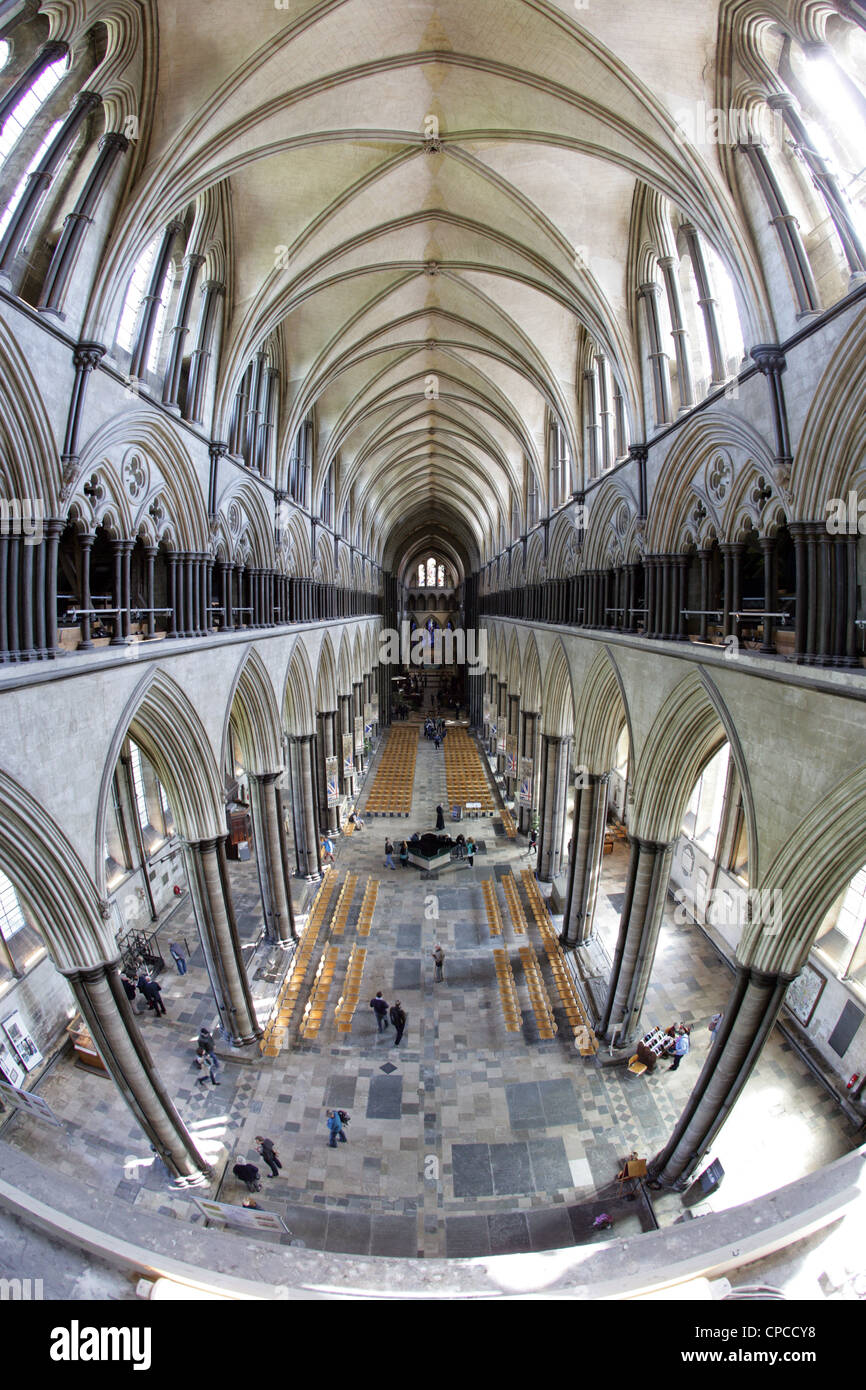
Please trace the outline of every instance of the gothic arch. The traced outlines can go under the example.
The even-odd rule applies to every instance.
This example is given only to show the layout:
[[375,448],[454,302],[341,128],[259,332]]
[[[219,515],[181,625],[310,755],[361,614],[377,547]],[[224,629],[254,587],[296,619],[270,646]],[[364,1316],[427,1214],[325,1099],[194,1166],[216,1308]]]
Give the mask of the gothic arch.
[[575,710],[573,685],[568,661],[562,642],[558,638],[547,662],[543,689],[542,712],[542,730],[547,735],[571,735],[575,728]]
[[607,772],[614,766],[617,746],[624,720],[627,726],[630,748],[634,747],[630,713],[621,677],[611,650],[606,647],[597,653],[583,683],[579,694],[575,727],[577,732],[575,760],[591,773],[600,774]]
[[306,651],[301,641],[296,641],[289,661],[283,695],[283,717],[287,732],[291,735],[303,735],[315,733],[315,712],[313,706],[313,699],[315,684]]
[[239,667],[230,692],[224,724],[221,765],[225,767],[230,728],[234,727],[241,746],[245,770],[250,773],[261,774],[278,770],[283,764],[279,712],[272,683],[261,658],[254,649],[249,651]]

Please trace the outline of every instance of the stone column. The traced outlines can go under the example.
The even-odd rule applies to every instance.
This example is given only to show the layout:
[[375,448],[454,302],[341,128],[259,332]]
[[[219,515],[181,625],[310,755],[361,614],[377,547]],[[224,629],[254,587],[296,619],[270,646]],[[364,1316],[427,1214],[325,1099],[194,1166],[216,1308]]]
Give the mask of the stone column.
[[568,780],[568,768],[571,740],[567,736],[542,734],[540,830],[537,857],[539,879],[546,882],[552,881],[560,871],[562,854]]
[[607,997],[599,1029],[602,1035],[621,1024],[618,1042],[623,1046],[631,1042],[638,1032],[640,1017],[651,972],[664,909],[674,844],[649,841],[629,836],[631,852],[625,895]]
[[648,351],[651,366],[655,401],[656,428],[670,422],[672,417],[669,366],[668,355],[662,350],[658,308],[659,286],[653,281],[642,284],[639,288],[638,297],[643,301],[645,310]]
[[577,784],[574,820],[574,845],[569,870],[569,883],[560,942],[566,949],[585,944],[593,935],[598,888],[602,870],[604,839],[606,824],[610,773],[600,774],[584,774]]
[[185,228],[181,222],[171,222],[166,229],[153,265],[147,293],[143,300],[140,322],[130,361],[129,374],[131,379],[141,378],[146,371],[161,299],[161,295],[175,240],[185,235]]
[[189,883],[207,967],[221,1023],[233,1046],[249,1045],[262,1035],[262,1029],[258,1024],[243,960],[228,878],[225,850],[225,837],[197,841],[185,844]]
[[710,591],[710,573],[711,549],[705,548],[698,552],[700,563],[700,607],[701,611],[700,624],[700,637],[705,643],[708,639],[708,620],[707,613],[709,605]]
[[680,412],[688,411],[694,404],[694,392],[688,342],[688,333],[684,323],[679,283],[677,275],[677,263],[674,257],[667,256],[659,259],[659,264],[663,274],[675,346],[680,402],[679,408]]
[[[353,682],[353,719],[361,718],[363,722],[363,686],[362,682]],[[360,778],[363,772],[363,752],[355,751],[355,763],[356,773],[359,780],[358,785],[360,785]],[[353,724],[353,737],[354,735],[354,722]]]
[[200,255],[187,255],[183,260],[184,271],[172,333],[171,346],[164,379],[163,403],[169,410],[180,413],[179,396],[184,345],[189,329],[189,320],[193,296],[198,275],[205,258]]
[[683,1186],[687,1177],[706,1155],[754,1069],[766,1040],[775,1023],[793,975],[766,972],[738,964],[733,989],[700,1075],[666,1145],[652,1160],[649,1166],[650,1176],[662,1186]]
[[[759,537],[759,544],[763,559],[764,581],[764,607],[766,612],[775,612],[777,604],[776,565],[776,537]],[[775,653],[774,630],[775,619],[767,618],[764,622],[763,640],[760,650],[765,653]]]
[[[497,745],[499,740],[507,732],[507,683],[503,681],[497,681],[497,715],[496,719],[497,729]],[[498,775],[504,775],[505,765],[505,754],[497,752],[497,748],[493,747],[490,752],[495,754],[497,761],[496,766]]]
[[118,159],[129,147],[129,141],[121,133],[109,132],[99,140],[99,153],[73,210],[65,218],[61,235],[53,255],[43,287],[39,305],[39,312],[61,314],[66,289],[88,229],[92,225],[99,201]]
[[713,295],[702,245],[695,226],[686,223],[683,228],[698,289],[698,303],[702,311],[711,365],[712,385],[722,385],[726,379],[726,369],[718,323],[717,303]]
[[209,1173],[208,1165],[183,1122],[158,1075],[151,1055],[143,1040],[121,982],[116,963],[64,972],[98,1052],[120,1092],[156,1153],[176,1179],[196,1180]]
[[277,784],[282,772],[270,772],[263,774],[249,774],[256,859],[265,923],[266,935],[268,942],[285,946],[297,938],[292,906],[289,880],[286,869],[284,826]]
[[797,219],[789,210],[775,176],[772,164],[763,145],[748,141],[736,147],[750,163],[770,214],[770,223],[775,227],[797,297],[800,315],[820,312],[820,300],[809,260],[801,236]]
[[[539,716],[538,712],[526,711],[521,714],[522,734],[522,739],[520,747],[520,758],[533,758],[533,788],[537,783],[537,769],[535,765],[537,730]],[[528,834],[531,827],[533,807],[520,806],[519,811],[518,828],[521,834]]]
[[[515,747],[518,752],[518,764],[519,759],[520,711],[520,696],[513,694],[508,696],[508,709],[507,736],[515,738]],[[510,777],[507,781],[509,797],[514,797],[517,779]]]
[[315,877],[321,875],[321,866],[319,834],[315,803],[313,755],[313,734],[292,736],[289,741],[294,753],[293,782],[292,790],[297,872],[302,877]]
[[146,588],[147,622],[146,640],[153,640],[155,636],[155,597],[154,570],[158,547],[149,545],[144,547],[144,555],[147,567]]
[[195,347],[191,355],[190,370],[186,396],[185,418],[201,424],[210,362],[221,300],[225,293],[225,286],[217,281],[209,281],[204,284],[202,292],[203,296]]

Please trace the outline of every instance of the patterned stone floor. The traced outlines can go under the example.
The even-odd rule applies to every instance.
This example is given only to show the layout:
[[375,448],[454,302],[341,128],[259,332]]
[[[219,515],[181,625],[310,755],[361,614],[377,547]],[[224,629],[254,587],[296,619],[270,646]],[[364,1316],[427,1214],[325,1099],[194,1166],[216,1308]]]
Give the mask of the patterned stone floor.
[[[517,952],[501,887],[496,888],[506,927],[503,941],[489,940],[481,883],[529,865],[523,840],[507,840],[498,818],[470,823],[478,837],[475,867],[456,862],[434,874],[383,866],[383,842],[434,827],[436,803],[444,803],[444,756],[420,736],[410,820],[374,818],[337,848],[337,875],[359,874],[322,1029],[314,1042],[298,1038],[275,1060],[254,1054],[226,1061],[218,1088],[197,1086],[192,1046],[200,1025],[214,1026],[214,1007],[199,951],[186,977],[165,974],[166,1018],[142,1014],[141,1026],[163,1078],[204,1151],[223,1142],[233,1155],[218,1196],[236,1203],[244,1196],[229,1171],[235,1156],[248,1156],[262,1167],[262,1205],[282,1213],[293,1240],[328,1250],[381,1255],[476,1255],[544,1249],[593,1239],[591,1221],[602,1209],[614,1216],[617,1235],[652,1227],[646,1196],[632,1202],[616,1196],[614,1176],[627,1151],[650,1155],[663,1144],[697,1076],[709,1041],[705,1022],[727,997],[731,974],[700,931],[665,921],[645,1016],[648,1022],[694,1021],[693,1050],[675,1074],[665,1066],[644,1079],[580,1058],[564,1025],[553,1041],[539,1039]],[[761,1194],[846,1152],[855,1142],[839,1110],[776,1031],[716,1147],[727,1174],[711,1205],[721,1208]],[[188,1197],[174,1194],[110,1082],[80,1069],[64,1056],[41,1081],[38,1090],[65,1120],[66,1133],[15,1116],[3,1136],[68,1174],[140,1206],[194,1220]],[[381,881],[360,996],[350,1035],[337,1033],[334,1019],[367,875]],[[626,855],[619,850],[605,859],[599,906],[600,936],[611,948],[624,884]],[[523,1014],[522,1034],[506,1033],[493,966],[493,945],[508,948]],[[232,864],[232,884],[244,941],[254,940],[259,924],[255,865]],[[409,1021],[401,1047],[394,1047],[392,1028],[379,1035],[368,1001],[377,989],[403,1002]],[[324,1110],[331,1105],[351,1112],[348,1143],[329,1149]],[[253,1148],[259,1132],[274,1139],[284,1166],[278,1179],[269,1179]],[[680,1197],[666,1193],[655,1202],[655,1220],[665,1225],[683,1212]],[[434,985],[431,952],[438,939],[446,951],[445,982]],[[529,909],[530,941],[545,959]]]

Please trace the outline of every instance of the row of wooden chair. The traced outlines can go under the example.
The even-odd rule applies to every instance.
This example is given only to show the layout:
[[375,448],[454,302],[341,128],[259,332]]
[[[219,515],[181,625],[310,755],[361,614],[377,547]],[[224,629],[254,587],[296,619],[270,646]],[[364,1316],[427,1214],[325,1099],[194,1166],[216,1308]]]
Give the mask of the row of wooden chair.
[[502,884],[514,932],[519,935],[525,935],[527,930],[527,924],[522,905],[519,898],[516,880],[512,873],[503,877]]
[[348,962],[346,976],[343,987],[343,993],[338,1001],[335,1011],[338,1032],[345,1033],[351,1032],[353,1015],[359,999],[367,950],[356,943],[352,948]]
[[331,936],[342,936],[348,919],[349,910],[358,880],[357,875],[349,873],[340,892],[335,909],[331,927]]
[[495,803],[488,776],[474,743],[464,728],[457,727],[449,729],[444,745],[447,796],[450,805],[476,802],[480,804],[482,814],[494,814]]
[[557,1027],[552,1007],[542,976],[538,960],[533,946],[529,943],[518,948],[523,968],[525,980],[536,1019],[539,1036],[544,1039],[553,1038],[557,1031]]
[[378,894],[379,881],[375,879],[368,879],[360,911],[356,934],[360,937],[369,937]]
[[318,966],[310,996],[306,1005],[300,1026],[300,1033],[308,1040],[315,1039],[324,1018],[327,1001],[336,967],[339,951],[338,946],[328,946],[323,953]]
[[411,810],[418,745],[418,727],[400,728],[391,727],[379,766],[366,802],[365,810],[368,815],[391,815],[408,816]]
[[504,949],[495,948],[493,954],[506,1030],[512,1032],[520,1032],[522,1025],[522,1015],[518,1001],[514,979],[508,954]]
[[598,1043],[589,1019],[576,991],[547,907],[534,876],[530,870],[523,870],[521,877],[535,920],[540,932],[551,972],[565,1012],[582,1056],[592,1056],[598,1052]]
[[510,813],[506,808],[502,808],[501,815],[502,824],[507,838],[514,839],[517,833],[517,829],[514,821]]
[[501,936],[503,928],[501,915],[495,889],[495,883],[491,880],[482,880],[482,887],[488,924],[491,938]]
[[261,1051],[267,1056],[276,1057],[285,1043],[293,1014],[314,952],[321,927],[326,919],[337,882],[336,874],[324,878],[311,907],[304,933],[293,960],[291,972],[284,981],[265,1029],[260,1043]]

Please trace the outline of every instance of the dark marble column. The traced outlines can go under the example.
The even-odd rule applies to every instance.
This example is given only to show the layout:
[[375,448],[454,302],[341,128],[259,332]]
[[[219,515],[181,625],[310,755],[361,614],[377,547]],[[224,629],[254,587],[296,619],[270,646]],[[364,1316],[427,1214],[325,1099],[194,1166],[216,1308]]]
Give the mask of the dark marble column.
[[569,871],[569,883],[560,942],[566,949],[583,944],[594,935],[594,917],[602,868],[610,774],[584,774],[577,784],[574,817],[574,842]]
[[263,774],[250,774],[251,802],[257,866],[267,939],[271,943],[285,946],[297,938],[292,906],[289,876],[287,871],[284,827],[278,783],[282,772],[270,772]]
[[294,755],[292,774],[292,790],[297,872],[302,877],[315,877],[321,875],[321,863],[318,821],[316,816],[315,773],[313,762],[313,734],[292,736],[289,741]]
[[189,882],[205,959],[221,1023],[234,1047],[250,1044],[261,1036],[262,1030],[257,1021],[250,988],[246,973],[232,901],[225,854],[225,837],[190,842],[185,845]]
[[599,1029],[605,1035],[621,1024],[618,1041],[623,1046],[630,1043],[638,1032],[641,1013],[651,973],[667,893],[673,844],[648,841],[629,836],[631,851],[624,901],[606,1001]]
[[567,736],[543,734],[541,741],[541,787],[540,830],[537,854],[538,876],[541,881],[550,882],[560,873],[562,855],[571,739]]

